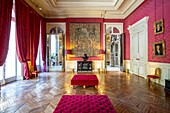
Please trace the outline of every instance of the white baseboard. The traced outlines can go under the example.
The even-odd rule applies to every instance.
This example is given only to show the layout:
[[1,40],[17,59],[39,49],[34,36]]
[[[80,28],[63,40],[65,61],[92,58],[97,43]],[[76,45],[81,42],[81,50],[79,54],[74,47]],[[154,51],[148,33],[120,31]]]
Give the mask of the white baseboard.
[[147,69],[148,74],[154,74],[154,72],[156,68],[160,68],[161,70],[161,75],[160,84],[164,86],[165,86],[165,79],[170,79],[170,64],[168,63],[164,63],[152,62],[148,62],[148,67],[147,65],[148,69],[147,67],[148,71]]
[[124,60],[124,69],[127,70],[127,69],[130,70],[130,60]]
[[[165,86],[165,79],[170,79],[170,63],[166,63],[152,62],[147,62],[147,75],[145,76],[149,75],[153,75],[155,73],[155,69],[158,68],[162,69],[161,70],[161,75],[160,84],[164,86]],[[125,69],[129,69],[129,72],[132,73],[130,70],[131,70],[130,67],[130,60],[124,60]],[[158,83],[157,79],[156,82]],[[144,77],[145,79],[147,78],[145,77]]]
[[[104,69],[105,65],[104,67],[104,61],[99,61],[101,60],[97,61],[93,61],[92,64],[92,71],[97,72],[100,67],[101,70]],[[66,66],[65,70],[67,71],[71,71],[73,68],[75,72],[76,70],[77,72],[77,61],[66,61],[65,64],[65,68]]]

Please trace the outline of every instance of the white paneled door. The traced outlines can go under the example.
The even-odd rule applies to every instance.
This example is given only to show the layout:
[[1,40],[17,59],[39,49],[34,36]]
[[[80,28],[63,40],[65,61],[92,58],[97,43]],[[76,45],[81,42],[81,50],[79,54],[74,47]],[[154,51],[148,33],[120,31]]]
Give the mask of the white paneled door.
[[131,45],[132,49],[131,48],[132,52],[132,56],[131,54],[132,60],[132,67],[133,73],[141,76],[145,77],[146,69],[145,71],[146,65],[146,46],[147,48],[145,41],[145,36],[144,34],[145,30],[141,30],[143,31],[140,31],[132,35],[132,47]]
[[133,25],[128,28],[128,29],[130,33],[130,70],[132,73],[143,77],[146,78],[147,70],[148,53],[148,25],[147,21],[148,23],[148,19],[149,18],[145,17]]

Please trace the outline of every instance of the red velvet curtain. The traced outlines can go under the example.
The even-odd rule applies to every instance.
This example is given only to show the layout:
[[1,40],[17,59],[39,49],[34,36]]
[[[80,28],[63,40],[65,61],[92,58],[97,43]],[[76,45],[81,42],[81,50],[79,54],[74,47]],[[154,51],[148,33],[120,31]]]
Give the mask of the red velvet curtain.
[[42,19],[41,22],[41,48],[42,52],[40,53],[42,53],[43,67],[43,71],[46,71],[46,23],[44,19]]
[[34,68],[34,70],[37,70],[36,64],[36,60],[38,51],[39,40],[40,34],[40,18],[36,13],[32,12],[31,15],[31,19],[30,17],[31,23],[31,61],[32,65]]
[[31,60],[30,59],[30,11],[29,7],[25,4],[23,0],[15,0],[16,16],[16,44],[17,54],[20,62],[23,63],[24,63],[24,75],[25,79],[29,79],[30,77],[28,65],[27,61]]
[[9,41],[10,34],[11,22],[12,14],[11,16],[12,12],[13,0],[0,0],[0,65],[1,67],[4,63],[6,59],[8,51]]

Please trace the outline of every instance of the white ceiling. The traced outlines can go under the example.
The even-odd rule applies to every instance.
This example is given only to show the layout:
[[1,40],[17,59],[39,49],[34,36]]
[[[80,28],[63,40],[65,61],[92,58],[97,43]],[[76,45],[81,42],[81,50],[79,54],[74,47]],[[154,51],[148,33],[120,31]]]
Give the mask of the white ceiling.
[[129,14],[139,6],[144,0],[25,0],[26,2],[45,18],[69,18],[73,17],[80,18],[84,17],[87,18],[105,18],[122,19],[126,18]]

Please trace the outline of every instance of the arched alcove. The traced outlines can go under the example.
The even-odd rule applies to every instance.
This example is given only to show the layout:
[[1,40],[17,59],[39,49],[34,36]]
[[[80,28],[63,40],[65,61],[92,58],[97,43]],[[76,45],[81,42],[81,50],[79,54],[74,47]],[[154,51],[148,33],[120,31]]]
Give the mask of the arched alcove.
[[46,57],[47,63],[46,67],[47,71],[60,71],[64,70],[65,66],[65,61],[64,57],[66,56],[64,56],[65,50],[65,32],[66,24],[64,23],[47,23],[47,27],[46,32],[47,32],[46,43],[47,43],[46,48]]

